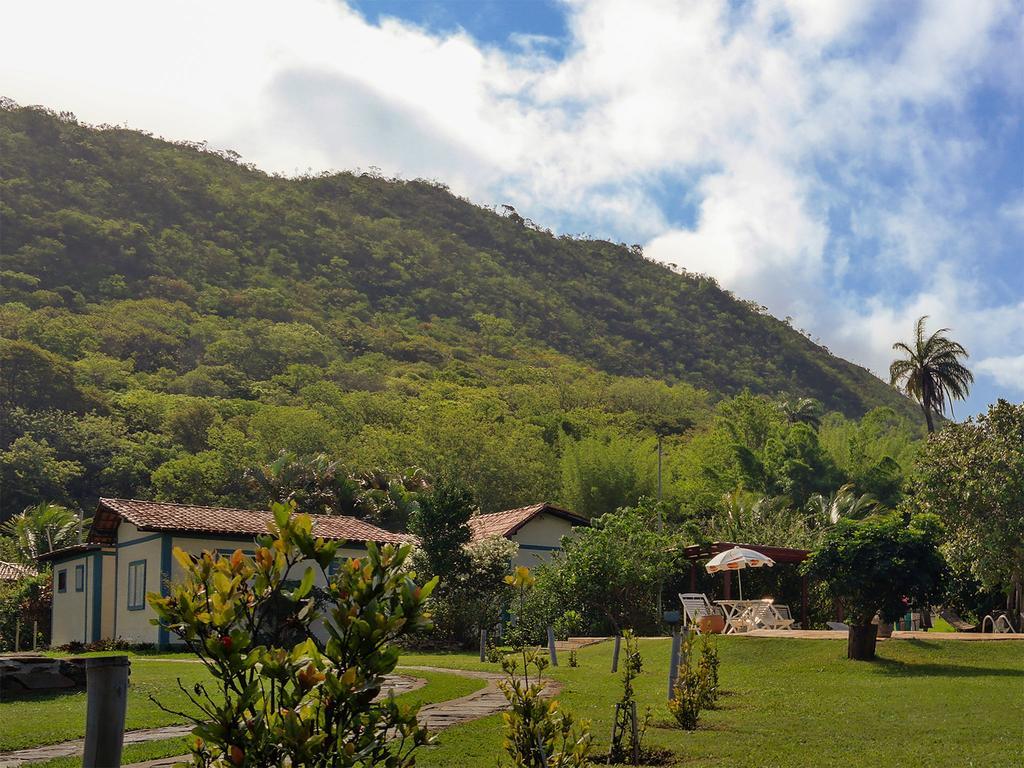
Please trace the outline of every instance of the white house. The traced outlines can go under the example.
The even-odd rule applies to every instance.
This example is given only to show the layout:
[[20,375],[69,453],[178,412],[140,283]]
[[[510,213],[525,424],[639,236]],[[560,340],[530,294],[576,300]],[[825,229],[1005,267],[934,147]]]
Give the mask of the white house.
[[[267,524],[272,518],[271,512],[118,499],[101,499],[86,543],[53,552],[39,559],[53,563],[52,645],[61,645],[72,641],[89,642],[119,637],[132,643],[151,643],[165,647],[173,638],[149,622],[156,616],[144,600],[147,592],[165,591],[168,583],[181,577],[181,568],[171,555],[175,546],[195,555],[207,549],[230,553],[239,548],[252,555],[256,536],[267,533]],[[315,533],[325,539],[346,541],[338,555],[353,558],[365,552],[366,542],[401,543],[412,541],[408,535],[390,532],[351,517],[313,515]]]
[[[266,533],[271,512],[145,501],[101,498],[86,542],[44,555],[40,560],[51,562],[53,570],[52,645],[61,645],[74,641],[85,643],[117,638],[133,643],[152,643],[162,648],[174,640],[168,633],[150,622],[156,616],[144,599],[147,592],[165,592],[167,584],[182,577],[180,566],[172,556],[174,546],[195,555],[207,549],[230,553],[238,549],[252,555],[256,536]],[[536,566],[561,548],[561,539],[577,526],[590,524],[586,519],[550,504],[544,503],[475,517],[470,520],[473,542],[492,536],[504,536],[520,545],[513,565]],[[403,543],[416,541],[411,535],[390,532],[351,517],[313,515],[315,534],[330,540],[345,540],[338,556],[346,558],[364,554],[366,542]]]
[[561,540],[578,526],[589,526],[587,519],[549,503],[543,502],[535,505],[505,511],[474,516],[469,522],[473,542],[492,536],[502,536],[518,544],[520,549],[512,565],[531,567],[550,560],[554,553],[561,550]]

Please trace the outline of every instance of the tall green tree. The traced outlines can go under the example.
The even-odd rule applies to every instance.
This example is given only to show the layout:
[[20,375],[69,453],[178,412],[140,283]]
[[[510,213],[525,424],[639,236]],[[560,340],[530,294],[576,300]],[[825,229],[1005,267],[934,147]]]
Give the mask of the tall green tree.
[[918,402],[923,410],[929,432],[935,432],[933,413],[944,414],[948,405],[952,411],[952,400],[965,399],[973,382],[973,373],[960,361],[970,356],[965,348],[945,335],[951,329],[942,328],[926,336],[925,323],[929,316],[925,315],[918,319],[915,330],[915,337],[912,343],[896,342],[893,346],[893,350],[904,353],[905,357],[893,361],[890,367],[890,383]]
[[457,579],[468,572],[471,560],[465,548],[470,541],[471,532],[467,523],[476,509],[476,504],[471,492],[463,486],[444,477],[436,482],[430,494],[423,497],[418,509],[410,518],[410,530],[419,537],[421,550],[428,570],[428,577],[440,577],[440,595]]
[[999,400],[986,414],[962,424],[950,425],[928,441],[918,460],[910,502],[911,508],[940,515],[948,528],[950,558],[956,565],[969,570],[984,587],[1005,592],[1012,614],[1024,612],[1024,413],[1024,405]]

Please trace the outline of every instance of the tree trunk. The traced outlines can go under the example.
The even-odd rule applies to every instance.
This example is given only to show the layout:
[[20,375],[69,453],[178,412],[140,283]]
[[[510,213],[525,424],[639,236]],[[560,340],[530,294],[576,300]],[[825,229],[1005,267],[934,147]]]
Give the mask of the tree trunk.
[[926,405],[922,406],[924,413],[928,432],[932,434],[935,430],[931,409]]
[[865,626],[850,626],[848,633],[848,659],[857,660],[874,660],[875,656],[877,625],[869,624]]

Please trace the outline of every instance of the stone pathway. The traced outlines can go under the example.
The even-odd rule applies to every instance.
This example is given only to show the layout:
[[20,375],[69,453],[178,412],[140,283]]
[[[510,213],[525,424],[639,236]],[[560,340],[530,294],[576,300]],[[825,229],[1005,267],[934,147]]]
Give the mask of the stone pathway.
[[[84,739],[78,739],[55,744],[4,753],[0,753],[0,768],[19,768],[33,762],[40,762],[60,757],[77,756],[82,754],[84,749]],[[124,744],[132,744],[188,736],[193,726],[185,725],[175,725],[156,728],[125,731]],[[392,693],[397,695],[414,691],[426,685],[427,681],[422,678],[406,675],[392,675],[387,677],[387,682],[380,696],[384,697]],[[154,762],[153,765],[169,766],[182,757],[178,757],[160,762]]]
[[[507,703],[496,683],[504,677],[501,673],[463,670],[429,666],[401,666],[400,670],[434,672],[478,679],[486,681],[484,688],[457,699],[425,705],[419,711],[419,722],[433,733],[452,726],[498,713],[506,709]],[[85,744],[81,739],[53,745],[0,754],[0,768],[19,768],[29,763],[60,757],[80,755]],[[170,726],[125,732],[125,744],[138,743],[187,736],[190,732],[191,726]],[[425,679],[402,674],[390,677],[394,684],[386,692],[404,693],[415,690],[426,684]],[[169,768],[187,757],[181,755],[128,765],[124,768]],[[561,684],[548,678],[546,691],[547,695],[556,695],[561,689]]]

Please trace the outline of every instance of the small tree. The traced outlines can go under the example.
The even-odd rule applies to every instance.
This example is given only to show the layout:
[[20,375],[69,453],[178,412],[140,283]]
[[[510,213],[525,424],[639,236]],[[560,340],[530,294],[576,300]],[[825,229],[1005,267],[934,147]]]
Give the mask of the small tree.
[[643,723],[637,722],[635,734],[633,728],[633,721],[636,716],[636,702],[633,681],[642,673],[643,661],[635,634],[630,630],[625,630],[622,635],[625,643],[625,661],[622,679],[623,687],[622,696],[616,705],[609,757],[612,762],[622,763],[629,759],[634,765],[638,764],[641,752],[643,738],[651,717],[650,709],[648,708]]
[[[523,678],[519,677],[517,656],[506,656],[501,662],[507,678],[497,683],[509,703],[509,710],[504,713],[505,735],[504,746],[514,768],[586,768],[591,765],[589,758],[592,741],[587,721],[578,723],[570,713],[562,709],[557,701],[543,699],[545,684],[541,676],[547,662],[535,649],[521,650],[523,661]],[[531,666],[535,671],[532,682],[530,672]]]
[[871,622],[877,613],[883,621],[894,621],[906,612],[906,600],[921,606],[928,606],[941,595],[942,584],[947,569],[945,561],[938,549],[941,537],[941,523],[935,515],[925,514],[915,515],[908,520],[898,513],[872,516],[862,521],[842,519],[828,532],[823,543],[802,566],[802,573],[823,583],[833,599],[842,601],[850,621],[848,659],[869,660],[874,658],[877,627]]
[[661,622],[656,610],[658,593],[662,583],[674,573],[682,557],[683,544],[681,536],[658,530],[656,507],[645,499],[636,507],[627,507],[592,520],[592,525],[564,539],[563,555],[553,561],[551,567],[559,570],[559,589],[562,594],[570,596],[590,629],[611,629],[617,634],[622,627],[655,628]]
[[[512,768],[586,768],[590,765],[589,754],[592,743],[588,721],[577,723],[571,714],[561,709],[557,701],[548,701],[543,698],[545,684],[542,674],[548,663],[535,648],[529,648],[518,632],[511,632],[516,652],[501,659],[506,678],[497,684],[509,703],[509,710],[503,716],[505,727],[504,747],[511,760]],[[528,593],[536,582],[528,568],[519,565],[504,581],[516,594],[515,600],[521,611]],[[522,661],[522,679],[518,673],[520,657]],[[530,668],[535,670],[532,682]]]
[[[259,538],[254,558],[239,551],[227,558],[207,551],[196,558],[176,548],[173,555],[184,570],[184,580],[170,586],[167,597],[152,592],[146,597],[159,618],[153,621],[179,637],[207,668],[216,682],[182,690],[201,714],[177,713],[194,722],[193,766],[381,766],[399,768],[413,764],[412,750],[428,741],[426,731],[417,724],[415,709],[398,705],[393,698],[375,702],[386,675],[394,670],[399,653],[393,642],[430,626],[423,604],[437,581],[418,587],[404,566],[410,548],[368,544],[366,557],[349,560],[333,570],[338,544],[314,537],[310,516],[292,514],[292,507],[276,503],[269,535]],[[326,583],[318,600],[311,594],[316,580]]]
[[431,493],[421,498],[419,509],[414,512],[410,520],[410,530],[419,537],[422,554],[431,575],[439,577],[442,591],[446,584],[451,584],[468,573],[470,566],[470,557],[466,550],[471,538],[471,533],[468,523],[477,506],[470,491],[462,486],[442,477],[435,485]]

